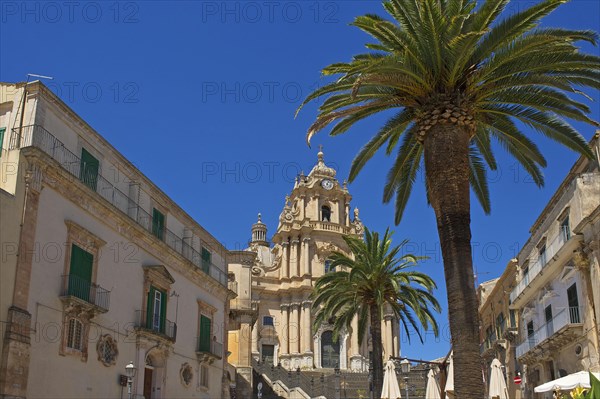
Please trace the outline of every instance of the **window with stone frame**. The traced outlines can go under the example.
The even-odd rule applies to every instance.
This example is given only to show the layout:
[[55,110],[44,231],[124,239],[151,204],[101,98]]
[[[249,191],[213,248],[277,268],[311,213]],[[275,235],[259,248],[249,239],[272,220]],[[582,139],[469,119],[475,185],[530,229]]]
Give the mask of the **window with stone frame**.
[[66,340],[65,344],[66,348],[81,352],[83,349],[83,323],[78,319],[73,317],[68,320],[67,329]]
[[213,327],[214,313],[218,310],[214,307],[198,299],[199,318],[198,323],[198,344],[197,351],[205,353],[213,353],[214,350],[212,342],[214,341],[213,332]]
[[207,365],[202,364],[200,367],[200,386],[204,388],[209,388],[209,369]]
[[144,273],[144,295],[140,326],[146,330],[169,336],[174,340],[175,338],[176,326],[172,323],[168,321],[167,305],[171,287],[175,280],[164,265],[148,265],[143,267]]
[[105,334],[100,337],[98,341],[96,349],[97,349],[98,360],[108,367],[116,364],[116,360],[118,356],[118,352],[117,343],[110,334]]
[[99,252],[106,242],[73,221],[65,220],[67,228],[66,248],[67,248],[63,273],[61,277],[62,287],[60,298],[63,303],[63,325],[59,350],[59,354],[63,356],[71,355],[80,357],[83,362],[87,361],[88,355],[88,341],[90,320],[100,313],[108,311],[107,307],[97,305],[105,303],[98,301],[99,288],[95,283],[98,270],[98,264]]

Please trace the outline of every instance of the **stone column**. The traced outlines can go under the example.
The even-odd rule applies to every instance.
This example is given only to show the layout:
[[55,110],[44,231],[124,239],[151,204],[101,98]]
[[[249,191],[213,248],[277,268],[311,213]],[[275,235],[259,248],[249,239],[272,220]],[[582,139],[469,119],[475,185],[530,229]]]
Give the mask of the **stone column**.
[[400,333],[399,328],[399,323],[398,319],[394,318],[392,320],[392,325],[393,331],[392,329],[394,347],[393,350],[393,356],[398,357],[400,356],[400,341],[399,337]]
[[385,360],[386,360],[391,356],[393,356],[393,346],[392,323],[392,315],[387,314],[384,316],[385,324],[386,338],[384,343],[385,351]]
[[290,277],[294,277],[299,275],[300,274],[298,269],[299,265],[299,255],[298,257],[299,250],[298,252],[299,246],[299,241],[298,237],[293,237],[291,241],[290,262]]
[[345,204],[345,224],[347,227],[350,226],[350,213],[349,215],[350,209],[350,205],[347,201]]
[[282,327],[281,330],[281,334],[279,338],[281,351],[281,355],[285,355],[289,354],[289,344],[288,346],[290,332],[289,321],[289,316],[288,318],[289,310],[289,305],[285,304],[280,305],[281,313],[281,323]]
[[313,198],[314,198],[315,208],[315,220],[320,221],[321,219],[319,199],[319,195],[317,194],[315,194]]
[[352,355],[358,355],[360,354],[360,350],[358,336],[359,336],[358,327],[358,317],[354,315],[351,326],[352,327],[351,344],[351,351]]
[[288,278],[289,274],[288,275],[289,251],[289,242],[285,241],[281,243],[283,255],[282,253],[280,276],[282,278]]
[[290,314],[289,327],[290,328],[289,345],[290,346],[289,351],[292,354],[300,354],[299,346],[300,342],[299,343],[300,333],[299,312],[300,304],[296,302],[291,304],[290,305],[291,310]]
[[302,353],[312,353],[311,348],[311,333],[312,329],[311,316],[311,307],[312,301],[302,301],[301,328],[301,349]]
[[299,202],[300,214],[300,220],[304,220],[306,216],[305,201],[306,196],[305,195],[301,195],[299,196],[300,200]]
[[[38,165],[33,163],[28,159],[29,164],[28,169],[24,174],[25,178],[25,184],[24,203],[21,216],[23,224],[18,238],[19,242],[18,255],[16,262],[12,303],[8,310],[6,326],[3,324],[1,328],[5,329],[3,346],[0,361],[0,397],[26,397],[29,374],[31,344],[30,340],[31,332],[31,315],[28,310],[30,288],[39,202],[42,179],[42,172]],[[19,168],[24,168],[26,164],[24,162]],[[10,281],[2,282],[8,285]]]
[[255,357],[260,357],[259,338],[259,321],[257,320],[254,324],[254,325],[252,329],[252,352]]
[[309,237],[304,237],[302,241],[302,252],[301,263],[302,261],[301,276],[303,276],[308,274],[310,275],[311,274],[310,267],[310,242],[311,238]]

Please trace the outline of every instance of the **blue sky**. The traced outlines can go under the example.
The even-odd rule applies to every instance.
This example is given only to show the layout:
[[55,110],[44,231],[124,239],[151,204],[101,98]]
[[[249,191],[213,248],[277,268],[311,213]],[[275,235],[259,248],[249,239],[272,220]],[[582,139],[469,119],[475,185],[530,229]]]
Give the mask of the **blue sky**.
[[[244,247],[250,236],[250,227],[260,211],[272,234],[295,175],[302,170],[308,172],[316,160],[316,145],[310,150],[305,143],[305,131],[316,115],[316,104],[308,105],[295,120],[294,111],[309,92],[323,83],[319,70],[330,63],[349,60],[352,55],[362,51],[369,37],[347,24],[357,15],[383,12],[380,1],[280,1],[206,1],[0,2],[0,81],[23,81],[29,72],[55,77],[47,85],[210,232],[232,250]],[[499,170],[490,175],[492,214],[487,217],[475,201],[472,208],[473,254],[479,282],[497,277],[527,239],[530,226],[578,156],[528,130],[547,157],[546,186],[539,190],[516,164],[498,148]],[[415,188],[402,223],[395,228],[397,241],[408,237],[413,252],[431,257],[421,268],[434,277],[439,287],[437,295],[445,310],[438,318],[443,334],[437,339],[427,334],[424,344],[402,338],[402,354],[410,357],[428,359],[445,355],[449,347],[445,284],[433,211],[426,206],[422,183]],[[364,223],[372,229],[382,230],[393,224],[394,206],[381,204],[382,188],[392,159],[378,153],[349,188]],[[314,144],[323,144],[326,162],[338,169],[338,179],[346,178],[352,157],[385,119],[375,118],[358,125],[343,137],[332,138],[323,132],[312,140]],[[545,19],[544,25],[600,31],[600,3],[596,0],[573,0]],[[593,119],[600,119],[599,92],[591,92]],[[532,5],[535,1],[512,1],[507,10],[508,14]],[[593,127],[574,124],[588,140],[593,135]],[[585,50],[598,55],[598,48],[583,46]]]

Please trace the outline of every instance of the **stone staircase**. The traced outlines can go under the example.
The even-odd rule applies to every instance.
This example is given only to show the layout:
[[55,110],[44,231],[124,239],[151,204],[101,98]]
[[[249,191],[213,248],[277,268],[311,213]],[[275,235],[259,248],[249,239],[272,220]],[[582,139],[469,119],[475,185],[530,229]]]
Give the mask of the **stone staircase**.
[[257,392],[256,387],[259,381],[263,383],[263,398],[267,398],[265,390],[267,385],[274,396],[268,398],[303,399],[323,398],[330,399],[369,399],[369,373],[356,373],[343,371],[336,373],[333,369],[307,370],[288,371],[280,366],[274,366],[266,364],[261,364],[255,361],[253,367],[255,374],[254,392]]

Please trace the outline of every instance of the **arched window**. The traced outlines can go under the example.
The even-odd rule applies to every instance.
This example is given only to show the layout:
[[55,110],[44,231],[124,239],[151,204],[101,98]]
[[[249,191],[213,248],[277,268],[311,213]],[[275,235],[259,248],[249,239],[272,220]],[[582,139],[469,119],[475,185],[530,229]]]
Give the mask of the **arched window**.
[[334,368],[339,367],[340,353],[340,349],[339,340],[336,342],[333,341],[333,331],[324,331],[321,337],[321,368]]
[[331,222],[331,210],[329,206],[323,205],[321,208],[321,219],[322,221]]

